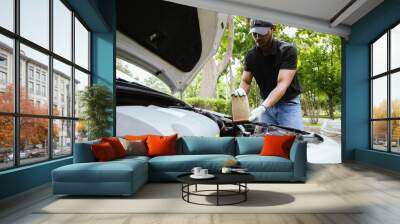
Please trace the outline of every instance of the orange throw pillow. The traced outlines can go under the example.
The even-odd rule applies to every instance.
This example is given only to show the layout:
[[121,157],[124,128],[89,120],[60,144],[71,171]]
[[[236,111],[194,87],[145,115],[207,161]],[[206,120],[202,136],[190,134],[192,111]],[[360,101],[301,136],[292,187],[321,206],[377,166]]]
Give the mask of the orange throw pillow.
[[115,154],[117,157],[118,158],[125,157],[126,155],[126,151],[121,143],[117,137],[103,137],[101,140],[101,142],[106,142],[110,143],[110,144],[114,150]]
[[167,155],[175,155],[176,153],[176,147],[177,134],[169,136],[160,136],[152,135],[148,136],[146,141],[148,149],[148,156],[152,157],[156,156]]
[[112,160],[117,158],[117,157],[113,148],[111,144],[107,142],[103,142],[98,144],[93,144],[91,145],[91,149],[96,159],[96,160],[101,162],[103,161],[107,161]]
[[144,141],[144,143],[149,135],[136,136],[132,135],[126,135],[123,137],[127,140],[132,141],[139,141],[137,140]]
[[261,150],[260,155],[265,156],[279,156],[288,159],[290,158],[290,149],[295,139],[295,135],[278,136],[272,135],[265,135],[264,138],[264,142],[263,147]]

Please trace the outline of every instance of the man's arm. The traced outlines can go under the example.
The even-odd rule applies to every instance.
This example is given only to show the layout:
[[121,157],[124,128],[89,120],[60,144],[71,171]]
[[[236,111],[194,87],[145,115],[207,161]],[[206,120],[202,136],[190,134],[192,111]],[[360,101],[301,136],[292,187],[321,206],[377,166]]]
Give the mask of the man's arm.
[[268,96],[264,101],[262,105],[268,108],[276,104],[284,95],[287,89],[290,85],[296,73],[296,70],[281,69],[279,72],[277,82],[277,86],[272,90]]
[[239,87],[245,90],[247,96],[249,93],[251,84],[253,76],[252,75],[250,71],[243,71],[241,82]]

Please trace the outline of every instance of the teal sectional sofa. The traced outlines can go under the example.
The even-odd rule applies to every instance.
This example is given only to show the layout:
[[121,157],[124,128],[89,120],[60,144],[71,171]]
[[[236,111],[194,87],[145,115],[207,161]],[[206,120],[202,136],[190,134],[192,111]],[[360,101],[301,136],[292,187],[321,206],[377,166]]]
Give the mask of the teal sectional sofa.
[[105,162],[96,162],[89,145],[99,142],[95,141],[75,144],[74,163],[66,166],[60,167],[52,171],[52,185],[54,194],[83,195],[132,195],[143,185],[149,181],[155,182],[166,181],[176,181],[176,177],[181,174],[190,172],[193,167],[199,166],[208,169],[212,172],[219,172],[222,167],[226,165],[228,160],[236,160],[241,167],[246,169],[256,177],[256,181],[263,182],[304,182],[306,178],[307,163],[306,158],[306,142],[297,140],[293,143],[290,154],[290,159],[272,156],[262,156],[258,155],[263,144],[263,137],[222,137],[218,138],[206,137],[180,137],[176,145],[177,155],[151,157],[141,156],[129,156],[121,159]]

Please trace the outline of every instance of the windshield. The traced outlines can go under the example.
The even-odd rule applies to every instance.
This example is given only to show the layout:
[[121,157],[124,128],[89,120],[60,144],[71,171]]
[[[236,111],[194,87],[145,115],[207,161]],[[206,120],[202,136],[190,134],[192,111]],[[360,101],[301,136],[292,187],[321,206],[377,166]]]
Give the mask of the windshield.
[[169,87],[162,81],[152,74],[145,70],[133,64],[119,58],[117,58],[116,69],[116,77],[131,82],[135,82],[148,87],[167,94],[171,94],[171,91]]

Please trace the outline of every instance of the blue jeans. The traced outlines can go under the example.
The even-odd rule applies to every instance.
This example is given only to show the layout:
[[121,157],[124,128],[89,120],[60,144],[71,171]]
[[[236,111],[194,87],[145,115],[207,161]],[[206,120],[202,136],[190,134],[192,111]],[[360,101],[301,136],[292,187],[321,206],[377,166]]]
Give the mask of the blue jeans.
[[272,107],[268,108],[258,119],[258,121],[265,123],[273,124],[287,127],[294,128],[300,130],[304,130],[304,126],[302,116],[301,106],[300,102],[300,98],[301,97],[297,96],[289,100],[281,101],[276,104]]

